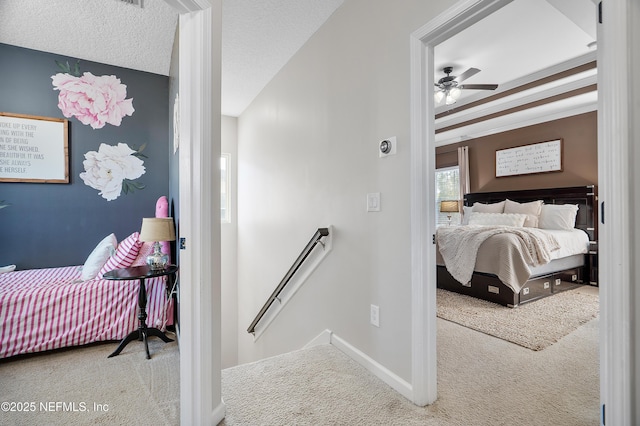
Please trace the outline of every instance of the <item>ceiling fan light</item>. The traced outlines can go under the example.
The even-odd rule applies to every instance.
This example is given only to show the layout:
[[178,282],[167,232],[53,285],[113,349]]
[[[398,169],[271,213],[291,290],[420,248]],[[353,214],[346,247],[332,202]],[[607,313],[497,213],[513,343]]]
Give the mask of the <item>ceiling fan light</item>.
[[461,93],[461,89],[457,88],[459,87],[455,87],[451,89],[449,93],[449,96],[455,100],[456,100],[460,97]]
[[441,103],[445,96],[445,93],[441,90],[434,93],[434,99],[436,103]]
[[452,94],[448,94],[446,97],[445,102],[446,105],[450,105],[455,103],[456,101],[457,100],[450,95]]

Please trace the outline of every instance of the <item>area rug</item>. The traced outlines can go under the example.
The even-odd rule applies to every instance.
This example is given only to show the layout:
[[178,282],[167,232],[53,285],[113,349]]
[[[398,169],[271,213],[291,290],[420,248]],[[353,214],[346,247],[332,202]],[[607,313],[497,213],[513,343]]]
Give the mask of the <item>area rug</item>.
[[437,289],[437,316],[441,318],[536,351],[542,350],[599,315],[599,298],[596,292],[583,292],[578,289],[567,291],[513,308],[506,307],[493,303],[441,289]]

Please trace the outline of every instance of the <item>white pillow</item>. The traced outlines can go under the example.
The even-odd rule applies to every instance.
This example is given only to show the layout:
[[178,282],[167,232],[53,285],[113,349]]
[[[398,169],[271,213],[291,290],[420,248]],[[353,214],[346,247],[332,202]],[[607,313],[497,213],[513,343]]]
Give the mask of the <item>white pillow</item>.
[[117,239],[113,233],[103,239],[94,249],[88,257],[85,262],[82,269],[81,280],[86,281],[95,278],[98,273],[112,254],[114,253],[117,246]]
[[6,265],[8,266],[0,267],[0,274],[5,273],[11,272],[15,270],[16,266],[17,265]]
[[473,212],[492,213],[504,213],[505,200],[500,202],[491,204],[485,204],[476,202],[473,206]]
[[468,224],[473,208],[469,206],[463,206],[463,213],[461,223],[463,225],[468,225]]
[[498,226],[505,226],[522,227],[527,216],[524,214],[489,213],[473,212],[469,220],[469,225]]
[[505,202],[504,213],[513,213],[526,214],[527,218],[524,223],[524,227],[538,227],[540,211],[543,203],[541,199],[536,201],[525,203],[520,203],[507,199]]
[[542,207],[538,226],[543,229],[564,230],[570,230],[575,228],[576,217],[578,210],[578,205],[574,205],[566,204],[558,205],[544,204]]

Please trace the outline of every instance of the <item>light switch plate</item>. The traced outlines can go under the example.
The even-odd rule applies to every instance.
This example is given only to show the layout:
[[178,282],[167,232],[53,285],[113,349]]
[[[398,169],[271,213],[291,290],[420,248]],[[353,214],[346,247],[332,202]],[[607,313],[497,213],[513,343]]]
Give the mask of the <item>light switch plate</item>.
[[379,306],[371,304],[370,309],[370,324],[376,327],[380,327],[379,318]]
[[381,204],[380,193],[368,193],[367,196],[367,212],[379,212],[381,208]]

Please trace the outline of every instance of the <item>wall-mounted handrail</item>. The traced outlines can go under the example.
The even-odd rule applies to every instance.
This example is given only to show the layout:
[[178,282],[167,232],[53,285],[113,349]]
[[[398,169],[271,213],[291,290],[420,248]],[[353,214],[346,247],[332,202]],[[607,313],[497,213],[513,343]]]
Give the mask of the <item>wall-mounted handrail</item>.
[[256,316],[247,330],[250,333],[254,333],[256,326],[266,313],[276,299],[277,301],[279,295],[290,280],[318,243],[322,244],[321,239],[329,235],[329,228],[318,228],[316,232],[295,261],[263,306]]

